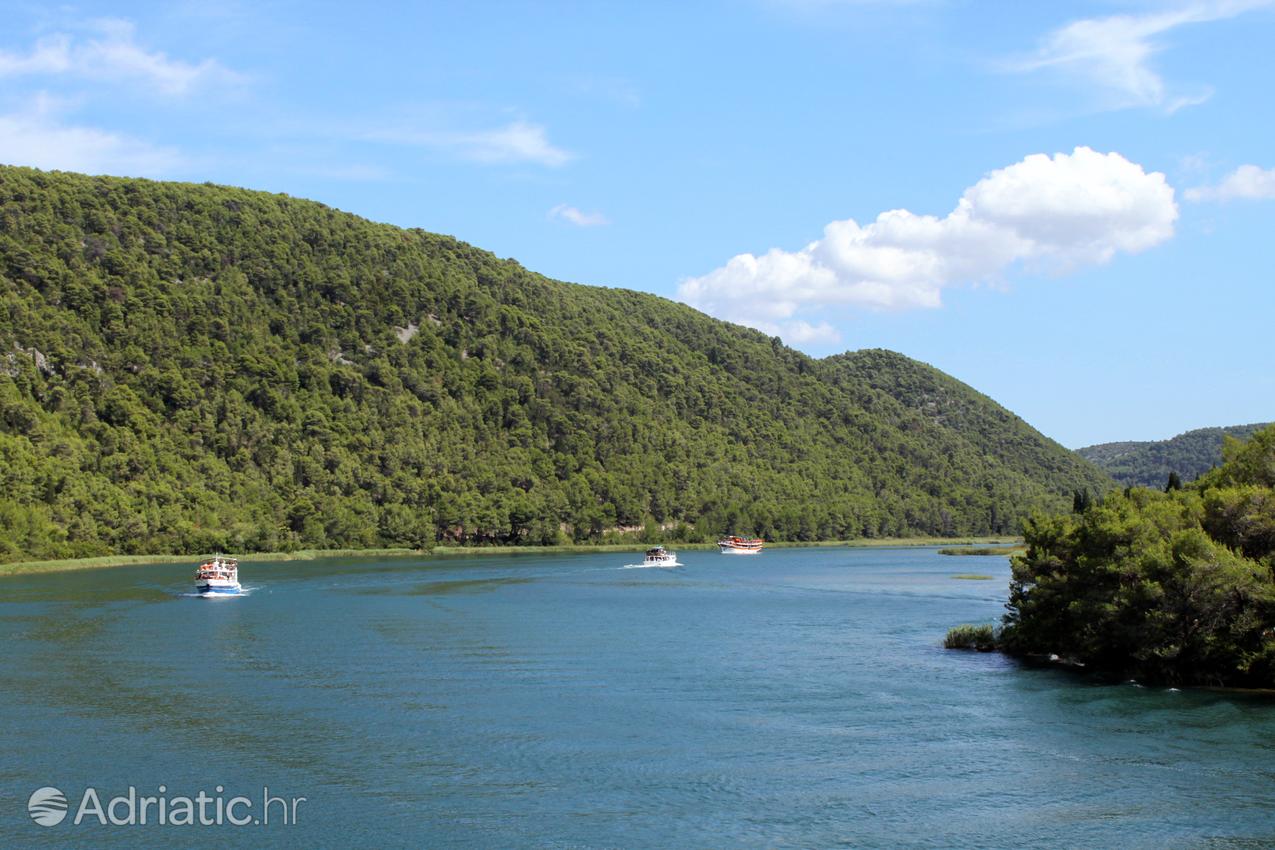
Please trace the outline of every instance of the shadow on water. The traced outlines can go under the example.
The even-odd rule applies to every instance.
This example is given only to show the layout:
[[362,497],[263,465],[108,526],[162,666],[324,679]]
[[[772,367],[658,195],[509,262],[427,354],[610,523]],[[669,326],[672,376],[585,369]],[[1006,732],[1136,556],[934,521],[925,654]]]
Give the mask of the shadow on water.
[[536,579],[532,577],[496,577],[492,578],[445,580],[423,583],[414,583],[408,587],[388,585],[355,588],[345,591],[359,595],[384,596],[438,596],[456,594],[469,594],[489,592],[508,586],[531,583]]

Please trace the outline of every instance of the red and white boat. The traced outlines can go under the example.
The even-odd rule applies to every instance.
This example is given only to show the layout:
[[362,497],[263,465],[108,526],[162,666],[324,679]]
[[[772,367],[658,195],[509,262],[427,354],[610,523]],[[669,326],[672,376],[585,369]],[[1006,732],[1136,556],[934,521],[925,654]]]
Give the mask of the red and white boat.
[[737,536],[727,536],[720,539],[717,544],[721,553],[726,554],[754,555],[761,553],[765,540],[758,538],[745,538]]

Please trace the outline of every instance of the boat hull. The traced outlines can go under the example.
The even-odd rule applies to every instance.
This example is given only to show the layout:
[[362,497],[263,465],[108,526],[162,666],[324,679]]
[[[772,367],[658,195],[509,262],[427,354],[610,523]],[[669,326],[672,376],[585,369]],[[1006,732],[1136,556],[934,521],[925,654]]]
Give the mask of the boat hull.
[[760,547],[754,548],[746,548],[727,545],[719,544],[719,549],[721,554],[741,555],[758,555],[762,550]]
[[195,588],[198,594],[206,597],[236,595],[241,593],[242,589],[240,583],[224,580],[196,581]]

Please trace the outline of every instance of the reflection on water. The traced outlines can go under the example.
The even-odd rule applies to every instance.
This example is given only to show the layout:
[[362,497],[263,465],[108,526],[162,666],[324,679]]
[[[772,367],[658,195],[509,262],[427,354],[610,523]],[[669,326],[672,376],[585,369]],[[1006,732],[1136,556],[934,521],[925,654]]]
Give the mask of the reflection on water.
[[[998,617],[1008,576],[1005,558],[970,556],[957,567],[931,550],[775,550],[745,562],[708,552],[682,552],[679,570],[622,570],[628,554],[242,564],[254,592],[235,599],[189,599],[189,565],[162,565],[13,578],[0,583],[1,669],[0,845],[197,846],[857,846],[991,846],[1254,847],[1275,844],[1275,701],[1243,695],[1147,688],[1017,665],[996,655],[947,653],[938,646],[948,625]],[[43,784],[64,788],[73,805],[86,785],[116,795],[132,784],[152,793],[158,784],[192,793],[217,786],[255,795],[264,786],[312,801],[296,827],[105,828],[85,825],[44,829],[29,821],[23,800]],[[971,568],[994,581],[953,581]]]

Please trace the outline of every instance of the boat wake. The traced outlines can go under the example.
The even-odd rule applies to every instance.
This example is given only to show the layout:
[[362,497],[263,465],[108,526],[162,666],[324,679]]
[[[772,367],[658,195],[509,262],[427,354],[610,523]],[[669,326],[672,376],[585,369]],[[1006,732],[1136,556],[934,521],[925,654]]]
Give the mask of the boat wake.
[[184,592],[177,594],[178,597],[183,598],[218,599],[232,599],[247,596],[259,588],[255,586],[244,586],[239,591],[234,593],[214,592]]

